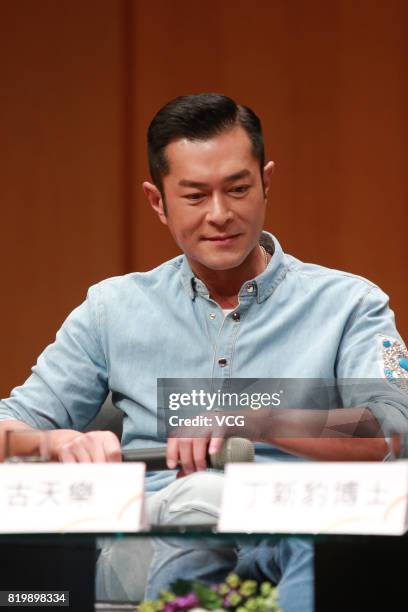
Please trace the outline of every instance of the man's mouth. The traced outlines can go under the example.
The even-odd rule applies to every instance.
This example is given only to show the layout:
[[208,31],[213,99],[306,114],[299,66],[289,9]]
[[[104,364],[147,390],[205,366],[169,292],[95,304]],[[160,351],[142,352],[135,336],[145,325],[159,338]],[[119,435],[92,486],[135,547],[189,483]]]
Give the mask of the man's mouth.
[[215,243],[222,244],[226,244],[231,242],[241,235],[239,234],[218,234],[220,235],[216,235],[205,238],[207,240]]

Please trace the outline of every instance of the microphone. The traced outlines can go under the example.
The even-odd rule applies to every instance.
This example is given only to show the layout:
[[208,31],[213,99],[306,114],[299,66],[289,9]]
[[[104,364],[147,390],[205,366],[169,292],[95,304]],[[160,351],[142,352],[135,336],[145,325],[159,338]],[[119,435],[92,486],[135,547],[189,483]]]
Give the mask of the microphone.
[[[232,437],[225,440],[221,448],[216,454],[210,455],[207,452],[207,462],[208,466],[219,470],[223,470],[226,464],[232,462],[254,462],[254,448],[253,444],[250,440],[243,438],[234,438]],[[154,471],[167,470],[166,457],[166,447],[155,447],[151,448],[145,448],[122,450],[122,458],[123,462],[138,461],[146,463],[146,471]]]

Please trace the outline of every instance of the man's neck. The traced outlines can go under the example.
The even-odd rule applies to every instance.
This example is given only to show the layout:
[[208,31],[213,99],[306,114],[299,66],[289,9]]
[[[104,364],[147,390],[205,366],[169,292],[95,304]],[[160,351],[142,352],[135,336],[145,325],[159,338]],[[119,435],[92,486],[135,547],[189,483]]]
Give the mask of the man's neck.
[[194,273],[205,285],[209,291],[211,299],[218,303],[223,308],[234,308],[239,304],[238,296],[240,289],[245,282],[261,274],[265,269],[270,257],[269,253],[265,256],[265,251],[258,245],[242,264],[236,268],[225,270],[212,270],[200,265],[193,261],[188,260]]

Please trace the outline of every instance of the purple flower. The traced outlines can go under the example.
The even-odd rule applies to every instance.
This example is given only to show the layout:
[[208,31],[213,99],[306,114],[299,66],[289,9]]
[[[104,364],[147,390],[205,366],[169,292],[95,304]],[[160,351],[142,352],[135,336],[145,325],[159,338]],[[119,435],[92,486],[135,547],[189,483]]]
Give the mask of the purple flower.
[[167,602],[164,608],[164,612],[183,612],[190,609],[195,606],[199,603],[197,597],[194,593],[190,593],[184,596],[179,596],[175,599],[169,602]]
[[182,606],[188,609],[189,608],[197,606],[199,602],[197,597],[195,593],[190,593],[183,597],[177,598],[179,599]]

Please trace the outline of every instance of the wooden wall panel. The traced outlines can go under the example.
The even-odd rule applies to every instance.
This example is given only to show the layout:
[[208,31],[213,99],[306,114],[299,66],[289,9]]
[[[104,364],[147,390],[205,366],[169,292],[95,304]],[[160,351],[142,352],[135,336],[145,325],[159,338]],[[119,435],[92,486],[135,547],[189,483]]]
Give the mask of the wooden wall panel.
[[408,139],[407,120],[408,98],[408,3],[392,1],[375,3],[346,3],[341,14],[341,68],[338,97],[341,113],[339,117],[339,149],[341,153],[339,174],[342,178],[341,191],[341,213],[337,232],[344,236],[337,256],[342,265],[374,280],[390,295],[400,329],[408,341],[408,290],[406,260],[408,217]]
[[84,299],[87,287],[100,279],[123,271],[123,114],[123,3],[115,0],[76,0],[40,1],[20,0],[16,2],[2,2],[0,7],[1,83],[0,120],[0,196],[2,233],[0,243],[1,270],[0,329],[0,394],[4,397],[14,385],[23,382],[41,349],[54,338],[57,329],[70,310]]

